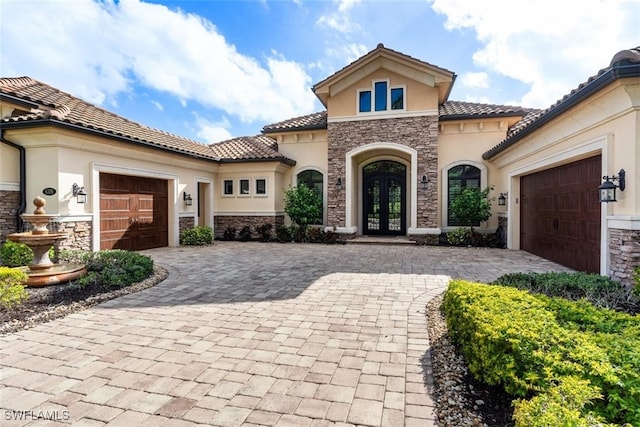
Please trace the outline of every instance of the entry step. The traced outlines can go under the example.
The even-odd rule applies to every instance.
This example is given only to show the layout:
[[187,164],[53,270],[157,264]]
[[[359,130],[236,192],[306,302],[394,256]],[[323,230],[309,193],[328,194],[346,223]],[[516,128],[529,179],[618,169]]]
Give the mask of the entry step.
[[392,245],[414,245],[417,243],[415,241],[411,240],[406,236],[357,236],[356,238],[352,239],[346,241],[347,244],[362,244],[364,245],[369,244]]

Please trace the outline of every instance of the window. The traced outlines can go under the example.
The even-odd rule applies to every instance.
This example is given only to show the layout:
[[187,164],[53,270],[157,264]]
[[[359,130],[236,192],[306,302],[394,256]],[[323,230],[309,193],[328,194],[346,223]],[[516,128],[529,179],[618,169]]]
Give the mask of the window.
[[233,195],[233,180],[224,180],[223,185],[224,191],[223,189],[223,194],[226,195]]
[[255,194],[258,195],[266,195],[266,179],[256,179],[255,184]]
[[373,89],[363,89],[358,91],[358,113],[368,113],[372,112],[372,107],[375,112],[383,112],[391,110],[405,110],[404,95],[405,90],[404,87],[390,87],[389,82],[386,80],[373,82]]
[[241,179],[240,182],[240,195],[249,195],[249,180],[247,179]]
[[319,196],[322,202],[321,210],[319,216],[312,221],[311,224],[323,224],[323,208],[324,204],[323,197],[323,173],[313,170],[305,170],[307,171],[300,172],[297,176],[297,181],[298,185],[303,184],[310,188],[315,190]]
[[[460,195],[465,188],[473,188],[480,189],[481,170],[471,165],[460,165],[449,169],[448,174],[448,226],[458,226],[463,225],[456,221],[452,214],[451,209],[452,202]],[[475,227],[480,224],[474,224]]]

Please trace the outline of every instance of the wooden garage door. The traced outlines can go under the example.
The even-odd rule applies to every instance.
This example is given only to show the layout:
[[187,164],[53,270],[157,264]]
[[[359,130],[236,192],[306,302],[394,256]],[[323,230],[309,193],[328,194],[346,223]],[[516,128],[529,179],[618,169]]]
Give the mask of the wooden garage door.
[[100,249],[113,249],[140,250],[168,246],[168,184],[166,180],[100,173]]
[[596,273],[600,273],[600,255],[601,207],[599,202],[597,189],[601,182],[601,156],[597,156],[526,176],[521,177],[521,248],[527,251],[576,270]]

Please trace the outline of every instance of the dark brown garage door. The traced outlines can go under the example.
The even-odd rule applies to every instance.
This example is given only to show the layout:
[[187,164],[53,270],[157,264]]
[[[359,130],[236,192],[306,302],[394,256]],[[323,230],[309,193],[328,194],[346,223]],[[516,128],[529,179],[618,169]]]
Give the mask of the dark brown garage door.
[[166,180],[100,173],[100,249],[113,249],[140,250],[168,246],[168,185]]
[[597,189],[601,182],[601,156],[597,156],[526,176],[521,177],[521,248],[527,251],[576,270],[596,273],[600,273],[600,235],[601,225],[600,218],[601,210]]

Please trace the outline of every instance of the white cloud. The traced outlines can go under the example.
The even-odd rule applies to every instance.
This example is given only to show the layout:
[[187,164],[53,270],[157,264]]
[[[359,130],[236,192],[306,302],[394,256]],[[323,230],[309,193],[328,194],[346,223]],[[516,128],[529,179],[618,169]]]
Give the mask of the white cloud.
[[229,120],[224,116],[220,121],[212,121],[205,118],[194,112],[196,130],[196,134],[201,141],[207,144],[209,144],[226,140],[233,138],[228,129],[231,127]]
[[101,104],[123,92],[130,91],[135,83],[173,95],[185,105],[194,101],[207,107],[218,108],[247,122],[258,121],[272,121],[313,111],[315,98],[309,89],[311,82],[302,65],[275,54],[258,59],[241,54],[233,45],[229,44],[212,23],[196,15],[137,0],[105,1],[81,0],[19,1],[3,0],[1,30],[2,75],[19,75],[26,74],[79,96],[93,103]]
[[151,103],[160,111],[164,111],[164,107],[160,102],[153,100],[151,100]]
[[358,31],[362,28],[358,24],[353,22],[349,13],[353,6],[361,2],[361,0],[334,0],[333,4],[337,5],[337,10],[333,10],[319,17],[315,24],[320,27],[324,27],[345,34]]
[[484,72],[468,72],[461,75],[460,79],[460,83],[464,86],[470,88],[489,88],[489,81],[488,74]]
[[583,0],[578,2],[549,0],[518,0],[516,7],[505,7],[503,0],[487,0],[482,2],[462,0],[430,0],[434,10],[446,16],[446,28],[450,30],[473,29],[482,47],[474,53],[473,59],[476,66],[512,78],[530,85],[530,89],[519,102],[523,105],[535,107],[547,107],[600,69],[606,67],[616,51],[636,46],[638,42],[638,30],[640,23],[639,5],[637,0]]

